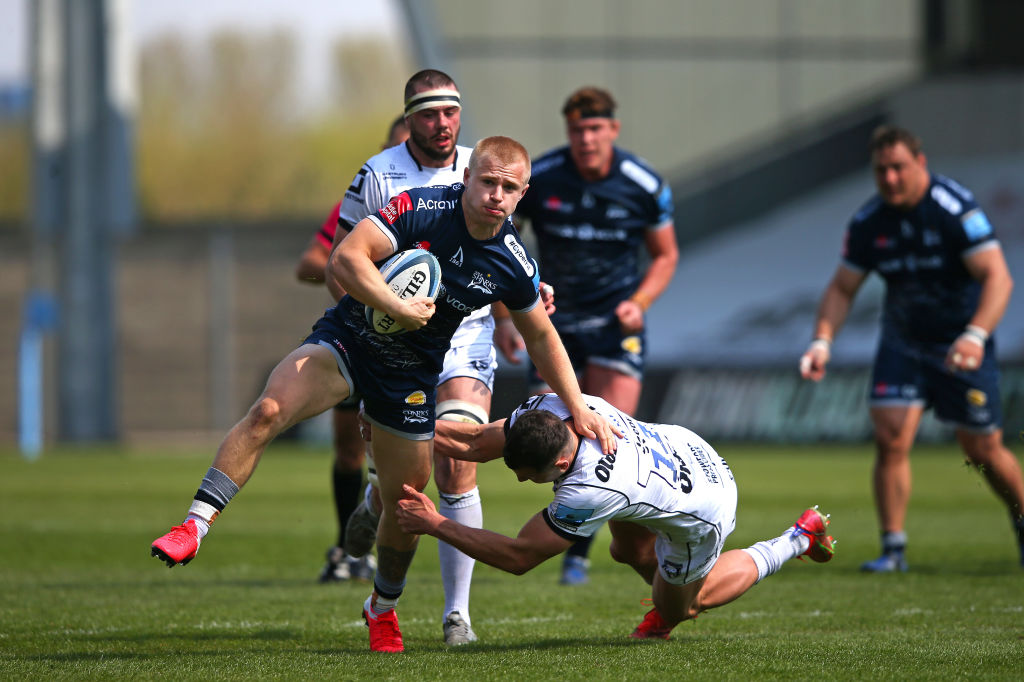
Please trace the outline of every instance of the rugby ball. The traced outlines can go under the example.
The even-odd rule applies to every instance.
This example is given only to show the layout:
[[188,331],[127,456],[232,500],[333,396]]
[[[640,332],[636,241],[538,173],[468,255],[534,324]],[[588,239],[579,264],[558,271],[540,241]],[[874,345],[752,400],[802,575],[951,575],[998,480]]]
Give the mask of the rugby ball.
[[[380,268],[381,275],[394,293],[402,300],[418,296],[429,298],[432,302],[437,297],[441,282],[441,269],[438,261],[430,252],[423,249],[411,249],[396,253],[385,262]],[[365,317],[367,322],[376,333],[387,335],[406,332],[390,315],[382,311],[377,311],[366,304]]]

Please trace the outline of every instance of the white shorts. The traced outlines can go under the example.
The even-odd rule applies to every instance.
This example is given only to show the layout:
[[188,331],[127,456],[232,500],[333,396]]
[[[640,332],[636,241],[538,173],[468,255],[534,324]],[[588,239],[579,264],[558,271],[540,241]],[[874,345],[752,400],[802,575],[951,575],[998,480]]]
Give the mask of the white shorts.
[[493,390],[494,375],[498,365],[493,340],[493,318],[488,317],[479,321],[465,322],[460,326],[452,340],[452,344],[444,357],[443,368],[438,381],[439,385],[457,377],[467,377],[477,379],[487,386],[488,390]]
[[722,477],[722,487],[714,491],[714,503],[703,506],[699,514],[701,521],[694,524],[692,516],[686,525],[686,532],[677,534],[674,541],[660,531],[656,534],[655,550],[661,575],[670,584],[681,585],[691,583],[707,576],[723,550],[726,538],[735,529],[737,496],[735,481],[730,477]]

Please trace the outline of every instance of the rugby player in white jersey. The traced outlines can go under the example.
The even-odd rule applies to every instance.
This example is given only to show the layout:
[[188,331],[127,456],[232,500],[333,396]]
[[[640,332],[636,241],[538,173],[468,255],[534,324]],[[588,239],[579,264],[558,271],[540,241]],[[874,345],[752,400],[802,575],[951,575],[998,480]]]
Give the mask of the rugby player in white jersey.
[[428,498],[407,485],[397,511],[398,524],[407,533],[429,534],[490,565],[518,575],[567,549],[575,540],[592,534],[606,521],[612,534],[610,553],[616,561],[630,565],[651,586],[654,605],[630,636],[640,639],[667,639],[674,625],[732,601],[794,557],[805,555],[817,562],[827,562],[833,557],[833,540],[827,533],[828,518],[814,508],[804,511],[795,524],[779,536],[744,549],[721,552],[726,538],[735,527],[737,490],[727,463],[698,434],[680,426],[645,423],[634,419],[597,397],[583,395],[588,406],[624,433],[615,453],[605,455],[599,442],[574,434],[570,412],[555,394],[544,394],[527,399],[509,418],[485,425],[436,424],[435,453],[463,460],[486,461],[501,457],[519,480],[553,484],[554,501],[530,519],[515,538],[454,523],[438,513]]
[[[406,83],[404,112],[410,139],[370,158],[358,171],[342,202],[333,247],[337,246],[359,221],[385,207],[392,197],[410,188],[461,182],[473,149],[457,145],[460,128],[461,98],[455,82],[442,71],[427,69],[414,74]],[[438,388],[437,419],[467,421],[479,424],[488,422],[496,359],[492,342],[494,323],[488,306],[472,312],[458,328],[446,357]],[[475,560],[444,543],[439,543],[439,555],[445,598],[442,620],[446,644],[457,645],[476,640],[469,614],[470,585]],[[445,516],[473,528],[482,526],[482,509],[476,481],[476,464],[435,457],[434,476],[440,498],[440,510]],[[368,486],[365,498],[349,518],[345,533],[344,552],[351,557],[364,557],[374,546],[380,509],[379,495]],[[338,301],[346,292],[328,271],[326,285]],[[372,453],[368,451],[370,483],[377,485]],[[349,428],[359,428],[353,420]]]

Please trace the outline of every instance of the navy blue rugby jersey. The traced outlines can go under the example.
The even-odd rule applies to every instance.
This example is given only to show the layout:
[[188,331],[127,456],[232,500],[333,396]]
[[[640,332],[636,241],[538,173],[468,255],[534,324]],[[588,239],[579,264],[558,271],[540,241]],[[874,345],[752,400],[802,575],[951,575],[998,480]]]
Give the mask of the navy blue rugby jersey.
[[615,147],[610,175],[598,181],[589,182],[579,174],[566,146],[551,151],[534,161],[529,189],[517,208],[517,215],[529,218],[537,238],[543,280],[555,287],[559,313],[585,312],[590,313],[610,310],[635,291],[642,277],[640,266],[646,230],[664,227],[672,222],[673,205],[670,187],[641,158]]
[[887,283],[882,319],[883,335],[895,333],[905,340],[926,343],[951,343],[962,331],[976,310],[981,287],[966,269],[962,259],[974,252],[998,245],[992,226],[969,190],[947,178],[933,173],[929,188],[921,202],[908,212],[886,205],[877,194],[855,214],[848,227],[842,256],[844,265],[860,272],[876,271]]
[[395,252],[413,248],[428,249],[438,260],[442,273],[442,284],[436,302],[436,312],[422,329],[400,334],[382,335],[375,332],[365,320],[363,304],[346,295],[338,305],[347,326],[365,348],[371,350],[379,360],[393,367],[423,368],[440,373],[452,337],[462,320],[475,310],[499,299],[512,311],[530,311],[539,301],[538,290],[539,276],[536,261],[527,253],[511,220],[506,220],[495,237],[482,241],[474,239],[467,230],[460,200],[464,188],[462,184],[411,189],[394,196],[385,207],[368,217],[391,239]]

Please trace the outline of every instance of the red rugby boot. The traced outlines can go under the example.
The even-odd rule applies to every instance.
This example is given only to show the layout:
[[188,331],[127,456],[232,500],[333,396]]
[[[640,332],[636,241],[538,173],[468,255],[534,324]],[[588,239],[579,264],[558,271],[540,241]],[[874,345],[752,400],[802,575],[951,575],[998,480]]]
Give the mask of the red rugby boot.
[[821,563],[830,561],[834,555],[834,538],[826,534],[827,528],[830,523],[830,516],[821,514],[818,510],[818,505],[813,507],[804,511],[793,527],[793,531],[807,536],[810,541],[809,548],[802,554],[813,561]]
[[404,646],[395,610],[392,609],[382,614],[375,614],[368,605],[364,605],[362,616],[368,627],[371,651],[395,653],[404,651]]
[[151,548],[151,556],[157,557],[166,563],[169,568],[177,564],[186,565],[195,557],[200,543],[200,539],[193,519],[188,519],[182,525],[173,527],[169,532],[152,543]]

